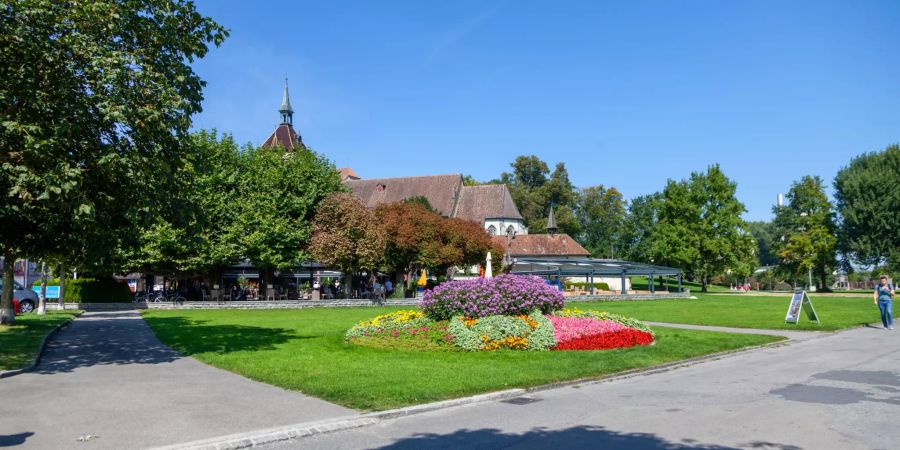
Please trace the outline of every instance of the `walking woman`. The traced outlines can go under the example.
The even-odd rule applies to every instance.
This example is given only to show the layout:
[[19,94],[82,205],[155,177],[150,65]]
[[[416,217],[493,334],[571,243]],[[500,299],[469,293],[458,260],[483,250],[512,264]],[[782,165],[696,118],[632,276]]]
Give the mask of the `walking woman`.
[[892,306],[892,300],[895,293],[892,285],[888,284],[887,276],[881,275],[879,284],[875,288],[873,299],[875,304],[879,307],[881,315],[881,319],[885,329],[891,330],[893,329]]

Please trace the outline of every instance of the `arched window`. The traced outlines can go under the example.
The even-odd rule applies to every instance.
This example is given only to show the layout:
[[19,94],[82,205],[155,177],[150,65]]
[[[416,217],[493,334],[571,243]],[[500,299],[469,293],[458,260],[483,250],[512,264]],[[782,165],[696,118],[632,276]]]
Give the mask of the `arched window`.
[[487,229],[488,233],[493,236],[497,234],[497,229],[494,225],[490,225]]
[[515,229],[513,225],[509,225],[506,230],[507,235],[508,234],[509,234],[516,230]]

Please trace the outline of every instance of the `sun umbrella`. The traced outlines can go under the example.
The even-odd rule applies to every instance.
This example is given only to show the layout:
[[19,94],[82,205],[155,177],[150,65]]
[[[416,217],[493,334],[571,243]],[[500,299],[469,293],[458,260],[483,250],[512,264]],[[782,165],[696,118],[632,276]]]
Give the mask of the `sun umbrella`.
[[416,285],[423,287],[427,285],[427,281],[426,272],[423,268],[421,276],[418,281]]

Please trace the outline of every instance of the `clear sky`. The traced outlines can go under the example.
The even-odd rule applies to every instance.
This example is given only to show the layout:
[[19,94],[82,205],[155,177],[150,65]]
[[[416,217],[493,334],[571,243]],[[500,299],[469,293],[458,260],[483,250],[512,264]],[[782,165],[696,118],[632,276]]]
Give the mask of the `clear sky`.
[[497,1],[250,1],[199,0],[198,9],[232,30],[230,39],[194,66],[207,83],[203,113],[196,117],[195,126],[232,133],[239,142],[262,143],[277,125],[284,76],[289,78],[295,125],[306,143],[341,166],[351,166],[364,178],[452,173],[469,174],[482,181],[498,177],[518,154],[536,154],[552,166],[563,160],[575,186],[614,185],[628,198],[661,190],[668,178],[680,179],[717,162],[738,185],[738,195],[748,208],[747,220],[768,220],[777,192],[786,192],[792,182],[807,174],[822,176],[830,186],[836,172],[856,155],[900,141],[900,1]]

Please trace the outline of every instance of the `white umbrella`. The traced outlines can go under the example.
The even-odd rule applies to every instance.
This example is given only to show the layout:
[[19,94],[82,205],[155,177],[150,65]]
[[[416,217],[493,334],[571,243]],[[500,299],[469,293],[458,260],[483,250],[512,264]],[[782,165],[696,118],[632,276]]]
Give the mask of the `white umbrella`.
[[487,254],[486,261],[485,278],[492,278],[492,261],[490,250]]

